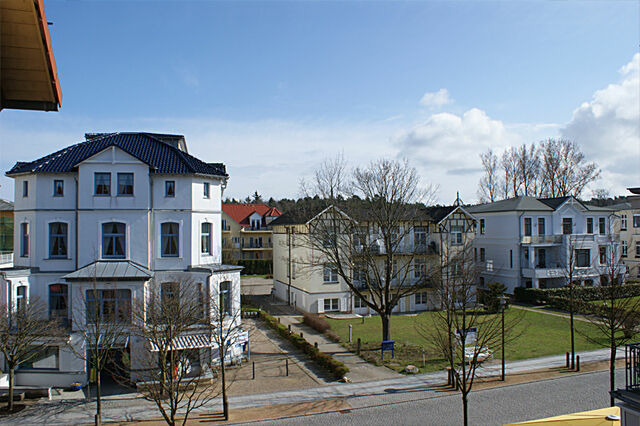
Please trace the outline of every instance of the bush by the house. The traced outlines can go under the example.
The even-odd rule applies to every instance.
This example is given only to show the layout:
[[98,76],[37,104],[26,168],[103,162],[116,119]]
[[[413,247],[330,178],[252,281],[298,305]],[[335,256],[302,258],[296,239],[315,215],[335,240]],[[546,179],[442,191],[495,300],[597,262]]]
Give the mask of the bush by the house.
[[335,359],[330,355],[320,351],[298,334],[290,333],[287,327],[277,322],[276,318],[260,310],[261,316],[269,326],[273,329],[282,337],[290,341],[294,346],[302,351],[321,367],[326,369],[334,375],[337,379],[340,379],[350,371],[343,363]]
[[[568,298],[570,290],[567,286],[560,288],[548,289],[514,288],[514,296],[517,302],[537,305],[550,304],[552,299],[559,298]],[[574,298],[586,301],[601,300],[606,292],[607,287],[593,286],[574,286]],[[627,297],[640,296],[640,284],[632,284],[628,283],[621,286],[616,286],[616,291],[623,297]],[[557,301],[552,303],[558,303]]]
[[506,288],[504,284],[498,282],[488,283],[487,290],[482,289],[478,289],[478,298],[479,302],[485,305],[486,310],[490,313],[495,313],[499,312],[500,308],[500,297],[505,294]]
[[311,313],[305,313],[303,317],[303,323],[307,325],[320,333],[325,333],[331,328],[328,322],[322,317],[317,314]]

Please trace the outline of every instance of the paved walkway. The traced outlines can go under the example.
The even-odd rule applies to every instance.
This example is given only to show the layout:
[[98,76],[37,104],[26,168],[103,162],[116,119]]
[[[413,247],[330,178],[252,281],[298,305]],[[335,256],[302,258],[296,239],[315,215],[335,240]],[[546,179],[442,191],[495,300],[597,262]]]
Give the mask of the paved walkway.
[[[544,314],[552,316],[561,317],[561,318],[570,319],[570,315],[559,312],[551,311],[541,308],[534,308],[515,304],[511,304],[510,307],[517,309]],[[574,314],[574,320],[586,322],[591,322],[591,321],[578,314]]]

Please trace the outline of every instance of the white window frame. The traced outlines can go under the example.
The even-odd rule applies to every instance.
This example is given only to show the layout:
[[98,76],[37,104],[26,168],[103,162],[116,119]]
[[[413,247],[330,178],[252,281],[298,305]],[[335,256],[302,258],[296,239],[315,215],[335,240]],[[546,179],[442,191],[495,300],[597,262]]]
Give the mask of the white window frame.
[[338,281],[338,274],[337,269],[334,265],[326,264],[323,267],[323,283],[337,283]]
[[[323,301],[324,312],[339,312],[339,298],[324,298]],[[327,309],[327,308],[327,303],[328,301],[329,309]],[[335,301],[335,306],[334,304]]]
[[418,305],[426,305],[427,303],[427,292],[425,291],[421,292],[419,292],[415,293],[415,304]]
[[[111,218],[113,219],[101,221],[98,225],[98,238],[100,250],[100,259],[118,259],[123,260],[129,258],[129,249],[130,245],[129,230],[130,226],[127,222],[117,218]],[[120,223],[125,225],[124,236],[125,240],[124,249],[124,257],[105,257],[104,253],[103,240],[103,225],[116,222],[114,223]]]
[[[69,237],[70,225],[68,221],[60,220],[53,220],[48,222],[46,227],[47,235],[47,259],[52,259],[56,260],[65,259],[69,259],[70,257],[69,253],[70,251],[69,243],[70,239]],[[51,256],[51,245],[52,241],[51,240],[52,236],[51,231],[51,225],[56,223],[61,223],[66,225],[66,234],[65,238],[66,250],[66,254],[63,256]]]
[[621,214],[621,231],[626,231],[627,229],[627,224],[628,226],[627,219],[627,214]]
[[623,257],[627,257],[628,255],[628,245],[627,241],[623,241],[625,240],[621,241],[621,256]]

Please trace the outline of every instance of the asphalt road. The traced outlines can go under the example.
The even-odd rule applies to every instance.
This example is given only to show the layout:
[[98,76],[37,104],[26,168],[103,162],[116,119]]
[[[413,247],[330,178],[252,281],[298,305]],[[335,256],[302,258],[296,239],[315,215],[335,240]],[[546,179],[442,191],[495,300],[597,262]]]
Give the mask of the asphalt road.
[[[607,407],[609,403],[608,386],[608,372],[604,371],[483,390],[474,392],[470,396],[469,412],[471,425],[497,425]],[[260,423],[266,425],[288,424],[292,425],[462,425],[462,407],[460,394],[451,395],[430,389],[399,390],[389,389],[386,395],[373,395],[347,398],[347,402],[353,407],[349,412],[329,413],[296,417]],[[624,369],[618,369],[616,377],[617,385],[624,385]]]

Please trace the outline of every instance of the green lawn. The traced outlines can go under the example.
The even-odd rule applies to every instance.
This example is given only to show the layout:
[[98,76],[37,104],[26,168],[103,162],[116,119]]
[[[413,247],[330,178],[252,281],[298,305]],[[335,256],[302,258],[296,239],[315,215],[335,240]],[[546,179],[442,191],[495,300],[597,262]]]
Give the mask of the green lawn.
[[[519,336],[516,340],[505,345],[505,358],[510,361],[565,353],[570,350],[569,335],[569,320],[564,318],[541,313],[526,311],[520,322],[514,328],[514,334]],[[437,315],[433,312],[428,312],[413,316],[393,316],[391,320],[391,337],[399,347],[400,357],[389,365],[385,360],[385,365],[400,371],[405,365],[411,363],[421,368],[422,371],[431,371],[441,369],[445,363],[427,340],[416,331],[416,323],[429,322],[429,315]],[[379,317],[374,316],[364,319],[364,325],[360,319],[339,320],[327,319],[334,331],[346,342],[348,335],[348,325],[353,324],[353,343],[360,337],[364,348],[369,350],[362,356],[372,362],[380,359],[379,344],[381,337],[381,325]],[[585,332],[596,336],[600,334],[596,327],[583,321],[575,321],[575,336],[576,352],[604,347],[590,342],[584,336]],[[523,311],[511,307],[505,314],[507,324],[514,317],[523,315]],[[422,347],[427,353],[427,365],[422,369]],[[500,359],[500,347],[493,348],[495,358]],[[348,346],[353,349],[354,345]]]

